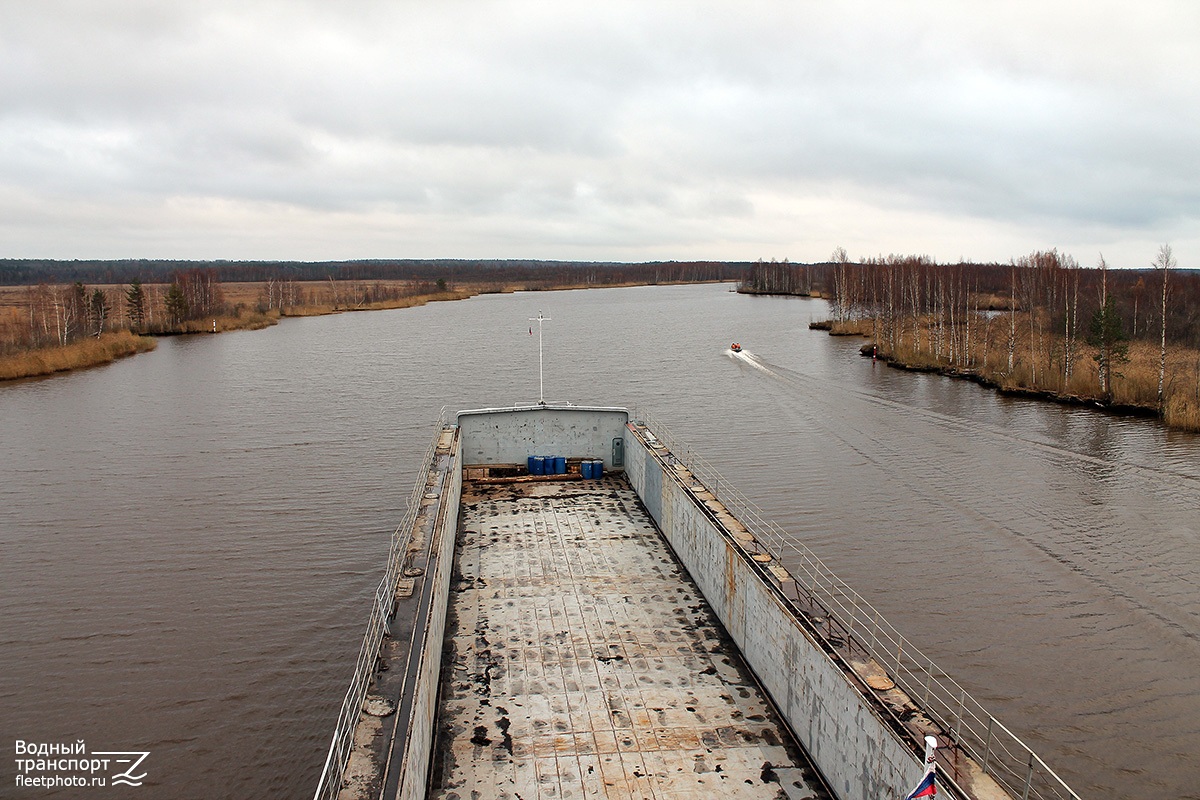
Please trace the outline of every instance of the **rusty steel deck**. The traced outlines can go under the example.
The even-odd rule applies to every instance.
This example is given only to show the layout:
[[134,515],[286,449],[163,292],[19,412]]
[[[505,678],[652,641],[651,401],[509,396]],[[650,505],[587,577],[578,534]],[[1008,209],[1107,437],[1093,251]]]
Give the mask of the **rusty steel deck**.
[[674,557],[622,475],[595,481],[464,484],[446,646],[431,797],[443,798],[731,798],[823,798],[829,795],[806,757],[767,702],[699,592]]

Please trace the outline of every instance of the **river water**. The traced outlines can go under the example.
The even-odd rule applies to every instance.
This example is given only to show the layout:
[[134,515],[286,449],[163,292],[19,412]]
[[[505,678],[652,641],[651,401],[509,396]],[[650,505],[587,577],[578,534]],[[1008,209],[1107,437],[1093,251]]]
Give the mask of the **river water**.
[[[1050,763],[1084,797],[1200,797],[1200,437],[1168,432],[1152,421],[1003,398],[969,383],[890,370],[857,356],[858,343],[806,329],[827,311],[820,300],[741,296],[712,285],[485,296],[412,309],[290,320],[264,331],[161,340],[158,351],[92,370],[0,388],[0,797],[122,796],[120,790],[16,788],[14,742],[85,742],[89,751],[147,751],[144,786],[126,794],[146,798],[308,797],[315,786],[388,546],[439,410],[510,404],[538,398],[536,314],[546,312],[546,400],[636,406],[654,414],[833,568]],[[726,352],[735,339],[749,351],[743,359]]]

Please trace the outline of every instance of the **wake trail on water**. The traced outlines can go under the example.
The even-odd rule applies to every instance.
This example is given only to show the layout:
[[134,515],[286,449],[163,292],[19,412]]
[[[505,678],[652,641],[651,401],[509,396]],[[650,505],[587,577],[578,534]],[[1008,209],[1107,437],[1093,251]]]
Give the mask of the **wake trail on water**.
[[[991,424],[970,420],[884,397],[835,380],[820,378],[802,371],[774,364],[746,351],[740,354],[729,352],[733,356],[748,356],[741,360],[763,373],[799,390],[813,401],[840,407],[844,404],[829,396],[826,390],[830,387],[875,406],[902,412],[909,418],[917,418],[937,428],[957,430],[965,434],[986,436],[1038,451],[1043,454],[1107,469],[1115,468],[1171,485],[1187,496],[1200,490],[1200,476],[1178,471],[1165,466],[1156,466],[1125,460],[1095,457],[1064,446],[1028,438]],[[820,392],[812,388],[819,385],[823,388]]]
[[[902,483],[910,494],[932,504],[950,508],[979,525],[1027,543],[1052,560],[1167,626],[1194,644],[1200,638],[1195,631],[1196,614],[1182,607],[1168,608],[1144,596],[1094,560],[1095,556],[1072,537],[1031,535],[1031,531],[1045,528],[1048,534],[1067,523],[1054,511],[1023,509],[1015,514],[1028,522],[1022,525],[1005,513],[1000,515],[972,500],[973,492],[956,481],[944,482],[951,470],[937,468],[931,475],[928,461],[914,466],[906,454],[903,428],[891,429],[892,435],[871,433],[873,425],[863,424],[844,429],[832,423],[846,414],[848,396],[929,426],[938,434],[987,437],[1005,443],[1040,460],[1085,464],[1123,471],[1130,477],[1169,491],[1176,503],[1200,508],[1196,476],[1124,461],[1106,460],[1057,445],[1026,438],[993,425],[977,422],[886,398],[873,393],[774,364],[751,353],[729,353],[753,372],[771,377],[778,385],[803,396],[802,404],[784,402],[784,413],[793,418],[799,415],[849,452],[854,453],[881,478]],[[1136,563],[1180,584],[1197,587],[1196,577],[1180,572],[1159,558],[1147,560],[1126,542],[1108,542],[1107,553],[1121,555],[1129,565]]]
[[778,379],[783,378],[769,366],[751,352],[746,350],[736,352],[731,349],[726,349],[726,355],[738,362]]

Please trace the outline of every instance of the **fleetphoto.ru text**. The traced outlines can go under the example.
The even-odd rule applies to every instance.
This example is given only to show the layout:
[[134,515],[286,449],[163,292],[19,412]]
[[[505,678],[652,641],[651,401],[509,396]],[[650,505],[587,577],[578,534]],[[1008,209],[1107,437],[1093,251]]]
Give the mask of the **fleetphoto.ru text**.
[[71,787],[80,788],[118,786],[140,786],[148,774],[142,766],[150,754],[146,751],[89,751],[83,739],[71,743],[49,743],[29,742],[19,739],[15,743],[15,785],[21,788],[48,788]]

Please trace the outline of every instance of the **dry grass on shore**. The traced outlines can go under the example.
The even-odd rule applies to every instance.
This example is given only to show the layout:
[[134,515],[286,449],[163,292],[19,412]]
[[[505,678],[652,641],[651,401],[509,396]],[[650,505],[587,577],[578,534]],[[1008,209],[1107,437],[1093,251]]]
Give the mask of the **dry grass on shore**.
[[[164,284],[144,284],[150,307],[148,333],[154,335],[203,334],[239,330],[255,330],[274,325],[283,317],[305,317],[357,311],[410,308],[433,302],[465,299],[479,294],[596,288],[590,284],[555,285],[551,282],[503,285],[491,284],[462,284],[439,291],[434,284],[404,280],[263,282],[224,283],[221,287],[225,314],[186,321],[178,325],[164,324],[166,312],[162,302],[168,287]],[[77,341],[66,346],[21,350],[21,342],[28,339],[32,286],[0,287],[0,352],[16,350],[0,356],[0,380],[47,375],[111,362],[118,358],[153,349],[156,341],[148,336],[137,336],[126,330]],[[92,285],[88,289],[105,291],[112,306],[108,324],[118,329],[129,326],[123,285]],[[285,296],[293,302],[278,305]]]
[[207,319],[189,320],[171,329],[154,332],[165,334],[190,334],[222,332],[237,330],[257,330],[277,324],[279,315],[275,313],[266,314],[255,311],[249,313],[234,315],[223,315]]
[[358,311],[397,309],[422,306],[432,302],[466,299],[480,292],[463,289],[404,296],[396,298],[357,304],[336,306],[330,302],[282,307],[280,314],[285,317],[304,317]]
[[1190,397],[1178,396],[1172,396],[1167,399],[1163,417],[1164,421],[1169,427],[1196,432],[1200,432],[1200,401]]
[[857,336],[870,337],[873,333],[873,326],[871,320],[855,319],[848,320],[836,320],[830,321],[829,333],[833,336]]
[[127,331],[103,334],[100,338],[89,338],[72,343],[64,347],[45,348],[0,356],[0,380],[7,380],[47,375],[59,372],[108,363],[119,358],[154,349],[157,343],[153,338],[137,336]]
[[[283,317],[315,316],[353,311],[406,308],[437,301],[462,299],[480,293],[477,287],[391,296],[376,301],[334,305],[334,291],[327,282],[300,283],[299,297],[319,302],[261,310],[266,284],[260,283],[226,284],[223,288],[227,312],[218,316],[186,321],[179,325],[163,326],[156,324],[147,332],[153,335],[208,334],[238,330],[255,330],[275,325]],[[56,346],[0,354],[0,381],[47,375],[108,363],[118,358],[154,349],[156,342],[151,336],[137,336],[126,329],[93,338],[81,339],[64,347]],[[28,287],[0,287],[0,333],[8,334],[2,340],[21,341],[20,330],[27,325]],[[124,287],[103,286],[114,302],[113,325],[126,325],[123,303],[119,302]],[[411,282],[383,281],[370,284],[377,294],[392,295],[403,289],[411,292]],[[146,285],[147,292],[165,293],[165,285]],[[378,292],[381,287],[395,291]]]
[[[1011,371],[1008,364],[1010,323],[1005,317],[973,325],[969,358],[963,358],[961,330],[958,357],[951,363],[949,343],[944,342],[940,356],[934,352],[935,333],[931,319],[922,323],[918,348],[911,324],[904,327],[893,350],[886,341],[880,343],[880,355],[897,364],[917,369],[976,376],[1004,390],[1039,395],[1052,399],[1144,410],[1152,414],[1158,410],[1159,346],[1145,341],[1129,342],[1128,361],[1114,366],[1109,397],[1102,389],[1093,349],[1080,340],[1074,344],[1071,375],[1066,377],[1063,337],[1040,331],[1031,349],[1028,323],[1019,316]],[[1167,427],[1200,432],[1200,351],[1174,346],[1168,348],[1165,372],[1162,418]],[[872,320],[862,320],[845,325],[841,331],[872,335]]]

